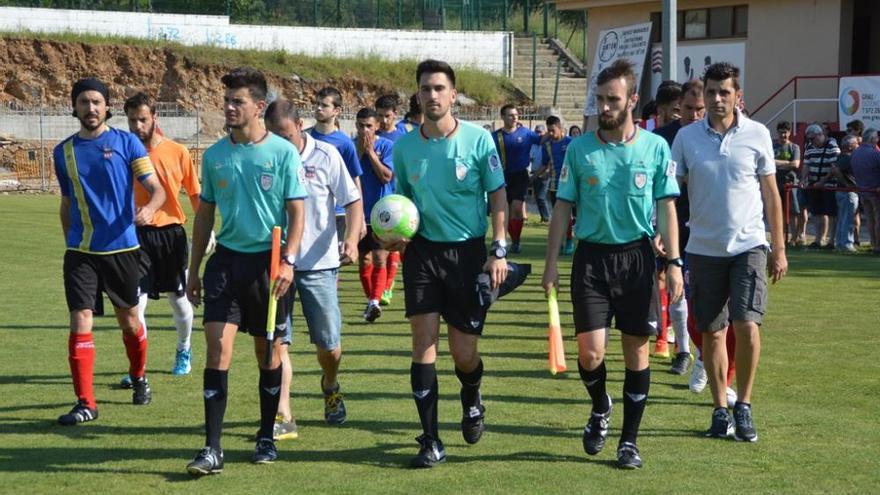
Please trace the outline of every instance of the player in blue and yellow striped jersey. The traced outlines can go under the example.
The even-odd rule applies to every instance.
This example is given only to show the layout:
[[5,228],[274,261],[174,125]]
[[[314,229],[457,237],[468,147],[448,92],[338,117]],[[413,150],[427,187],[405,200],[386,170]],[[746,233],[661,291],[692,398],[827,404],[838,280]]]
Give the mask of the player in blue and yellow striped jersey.
[[[69,361],[77,402],[70,412],[59,417],[59,424],[72,425],[96,419],[98,415],[93,386],[93,373],[95,354],[92,332],[96,295],[101,289],[109,296],[121,329],[130,365],[129,373],[133,381],[133,403],[144,405],[151,401],[151,392],[145,376],[147,344],[144,328],[139,324],[137,306],[141,273],[140,254],[135,225],[147,224],[164,202],[166,195],[156,175],[146,150],[135,135],[109,127],[105,122],[109,117],[109,90],[100,80],[89,78],[75,82],[71,94],[75,117],[81,122],[80,130],[56,146],[54,153],[55,169],[61,192],[60,218],[67,248],[63,267],[65,291],[70,316]],[[135,209],[133,183],[136,178],[151,196],[145,206]]]

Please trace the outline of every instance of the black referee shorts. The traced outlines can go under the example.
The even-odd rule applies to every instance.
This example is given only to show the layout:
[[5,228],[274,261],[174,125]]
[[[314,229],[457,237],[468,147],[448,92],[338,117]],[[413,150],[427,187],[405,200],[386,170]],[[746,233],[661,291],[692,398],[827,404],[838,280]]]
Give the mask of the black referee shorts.
[[650,242],[647,237],[633,242],[613,245],[579,242],[573,260],[571,279],[571,296],[573,304],[576,333],[609,328],[614,317],[616,328],[627,334],[641,336],[655,335],[657,330],[648,323],[652,294],[656,278],[656,262]]
[[515,172],[505,172],[504,174],[506,186],[506,192],[508,203],[512,203],[514,201],[524,201],[526,196],[529,182],[529,174],[527,169]]
[[[270,251],[255,253],[244,253],[232,250],[218,244],[215,252],[206,263],[203,280],[204,310],[203,323],[220,322],[237,325],[239,329],[256,337],[267,337],[266,329],[268,304],[270,294],[269,279]],[[274,338],[281,339],[287,336],[288,330],[287,322],[291,306],[292,291],[288,291],[284,298],[277,301]]]
[[65,293],[69,311],[88,309],[94,311],[97,297],[102,289],[106,293],[115,307],[127,309],[138,305],[139,293],[139,281],[142,276],[142,270],[145,265],[141,260],[142,255],[139,249],[111,254],[97,254],[85,253],[73,250],[67,250],[64,257],[63,270]]
[[440,313],[446,323],[466,333],[481,335],[488,308],[479,306],[476,290],[476,279],[487,259],[484,237],[475,238],[460,242],[434,242],[417,235],[407,246],[403,256],[403,275],[405,298],[405,310],[407,318],[421,314]]
[[188,243],[185,230],[182,225],[177,224],[162,227],[142,226],[137,227],[137,233],[143,255],[143,260],[148,263],[145,276],[141,280],[141,291],[148,294],[151,299],[158,299],[161,293],[174,292],[177,296],[181,296],[185,293],[186,277],[186,272],[188,261]]

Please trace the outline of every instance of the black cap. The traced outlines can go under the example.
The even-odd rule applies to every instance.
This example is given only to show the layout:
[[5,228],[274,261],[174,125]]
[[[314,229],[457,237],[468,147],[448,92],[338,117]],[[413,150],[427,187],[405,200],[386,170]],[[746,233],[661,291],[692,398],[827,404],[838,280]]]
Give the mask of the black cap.
[[476,285],[477,296],[479,305],[487,307],[500,298],[508,294],[524,283],[532,268],[531,264],[520,264],[508,261],[508,275],[498,288],[493,290],[491,287],[491,277],[486,273],[481,273],[477,276]]
[[[103,82],[96,78],[89,77],[78,80],[73,86],[71,93],[71,100],[74,107],[74,116],[76,116],[75,107],[78,96],[83,92],[92,90],[101,93],[104,98],[105,102],[108,107],[110,106],[109,91],[108,87]],[[108,110],[106,119],[110,119],[111,114]]]

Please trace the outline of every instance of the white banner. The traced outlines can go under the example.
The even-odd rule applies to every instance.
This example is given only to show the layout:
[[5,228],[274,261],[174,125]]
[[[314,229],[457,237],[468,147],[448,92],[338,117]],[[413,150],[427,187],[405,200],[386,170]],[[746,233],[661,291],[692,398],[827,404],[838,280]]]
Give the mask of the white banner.
[[652,23],[644,23],[607,29],[600,32],[593,62],[589,81],[584,112],[585,116],[596,115],[595,95],[596,83],[599,73],[619,59],[628,59],[634,66],[637,93],[645,60],[647,55]]
[[[677,78],[680,83],[684,83],[692,79],[701,79],[707,67],[716,62],[729,62],[740,69],[740,87],[745,91],[745,41],[734,41],[732,42],[679,42],[677,46]],[[652,62],[659,60],[659,63],[652,63],[651,95],[655,95],[658,87],[662,81],[662,67],[663,61],[662,44],[656,42],[651,49]]]
[[842,130],[849,122],[857,119],[862,121],[866,128],[872,127],[876,128],[880,127],[880,76],[860,76],[858,77],[842,77],[839,82],[839,126]]

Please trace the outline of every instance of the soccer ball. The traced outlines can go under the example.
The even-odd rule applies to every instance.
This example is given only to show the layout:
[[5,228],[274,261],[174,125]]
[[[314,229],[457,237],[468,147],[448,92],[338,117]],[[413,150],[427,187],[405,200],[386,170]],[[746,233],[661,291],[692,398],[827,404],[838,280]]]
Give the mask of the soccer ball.
[[382,198],[373,206],[370,217],[371,227],[376,236],[386,242],[395,242],[412,239],[419,227],[419,213],[414,203],[405,196],[393,194]]

